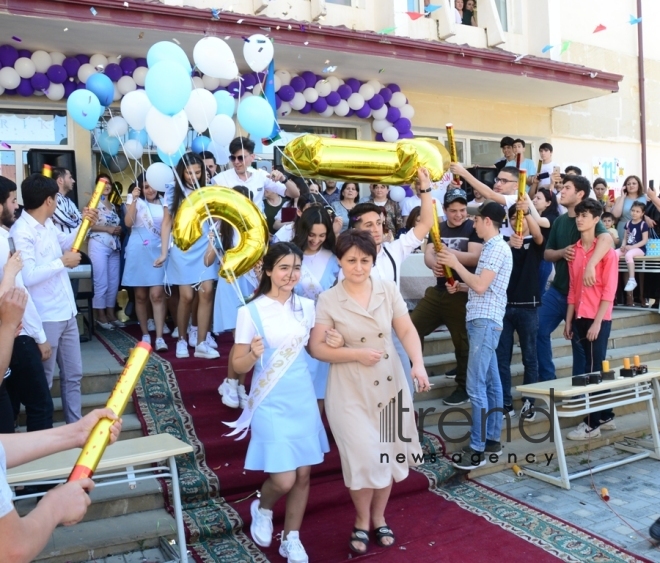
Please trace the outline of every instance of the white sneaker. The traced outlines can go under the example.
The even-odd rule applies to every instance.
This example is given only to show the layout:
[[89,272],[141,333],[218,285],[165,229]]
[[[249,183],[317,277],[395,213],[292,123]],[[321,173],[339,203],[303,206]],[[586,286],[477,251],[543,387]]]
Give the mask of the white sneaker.
[[151,336],[148,334],[142,336],[141,341],[151,345],[152,341],[151,340]]
[[592,430],[586,423],[582,422],[576,429],[572,431],[567,434],[567,439],[572,440],[578,441],[587,440],[594,438],[600,437],[600,427],[596,428]]
[[215,350],[217,350],[218,346],[214,338],[210,332],[206,335],[205,343],[210,347]]
[[147,322],[148,327],[148,331],[152,332],[156,331],[156,327],[154,319],[148,319],[148,324]]
[[176,351],[176,357],[179,358],[185,358],[189,357],[188,347],[186,341],[182,339],[177,340]]
[[155,349],[157,352],[166,351],[168,350],[168,347],[163,338],[161,337],[162,338],[157,338],[155,344]]
[[599,429],[608,431],[609,430],[616,430],[616,425],[613,418],[605,422],[601,422],[600,426],[599,424]]
[[252,520],[250,527],[250,531],[253,539],[256,544],[263,547],[269,547],[272,541],[273,526],[272,521],[272,510],[269,510],[260,508],[260,500],[257,499],[252,502],[250,509]]
[[166,335],[171,333],[171,331],[167,325],[168,324],[164,323],[163,330],[163,334],[165,334]]
[[246,408],[248,399],[248,395],[244,386],[239,384],[238,387],[238,391],[239,407],[242,409]]
[[208,346],[206,342],[202,342],[195,347],[194,356],[198,358],[212,359],[216,359],[220,357],[220,354],[215,350]]
[[238,408],[240,404],[238,392],[238,380],[236,379],[225,378],[225,379],[218,389],[219,392],[222,397],[222,403],[231,408]]
[[198,343],[198,332],[196,327],[194,328],[190,328],[188,332],[188,343],[190,347],[195,348],[197,348],[196,347]]
[[283,539],[279,548],[279,554],[283,557],[287,558],[287,563],[308,563],[309,559],[299,538],[299,532],[295,531],[290,531],[287,536],[286,540]]
[[[174,338],[178,338],[179,336],[178,327],[175,327],[174,331],[172,333],[172,337]],[[164,332],[165,334],[165,329]]]
[[637,282],[634,278],[630,278],[626,284],[624,290],[626,292],[630,292],[634,290],[637,286]]

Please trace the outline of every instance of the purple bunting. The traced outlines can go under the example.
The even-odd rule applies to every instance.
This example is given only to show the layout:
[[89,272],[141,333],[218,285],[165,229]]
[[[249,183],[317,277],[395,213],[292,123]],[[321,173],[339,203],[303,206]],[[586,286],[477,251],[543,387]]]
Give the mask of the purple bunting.
[[399,109],[394,107],[390,107],[388,110],[386,117],[386,120],[390,122],[390,123],[394,123],[400,119],[401,117],[400,111]]
[[400,92],[401,90],[400,86],[394,83],[390,84],[386,87],[393,93],[396,92]]
[[124,75],[131,76],[137,67],[136,61],[131,57],[126,57],[121,59],[119,65]]
[[412,125],[409,119],[405,118],[400,118],[400,119],[393,123],[393,125],[397,130],[400,134],[402,134],[410,130]]
[[79,69],[81,65],[80,61],[74,57],[67,57],[62,64],[67,73],[68,77],[75,78]]
[[30,82],[33,89],[39,91],[47,89],[50,84],[50,82],[46,74],[37,72],[31,77]]
[[9,45],[2,45],[0,48],[0,63],[2,63],[3,67],[8,66],[14,67],[13,66],[19,57],[18,51],[13,46]]
[[343,101],[344,100],[348,100],[348,99],[353,92],[352,88],[347,84],[343,84],[338,87],[337,92]]
[[325,99],[328,105],[332,107],[336,107],[341,101],[341,96],[335,91],[328,93],[328,95]]
[[357,79],[353,78],[348,78],[350,79],[345,80],[345,84],[348,85],[351,89],[353,94],[359,92],[360,87],[360,83]]
[[63,84],[68,77],[68,73],[62,65],[51,65],[47,71],[47,76],[49,80],[53,83],[58,84]]
[[24,97],[29,97],[34,93],[34,89],[31,84],[30,79],[21,78],[20,83],[16,90],[18,94]]
[[[310,71],[304,71],[300,76],[304,81],[306,85],[306,87],[311,88],[313,88],[318,80],[317,79],[316,74]],[[292,81],[293,83],[293,78]]]
[[289,102],[293,99],[296,93],[295,89],[290,85],[284,85],[279,89],[278,94],[282,101]]
[[325,98],[323,98],[319,97],[312,105],[313,108],[315,112],[319,113],[323,113],[327,109],[328,105],[328,103]]
[[86,64],[88,64],[90,61],[90,57],[87,55],[83,54],[79,54],[74,57],[80,62],[81,65]]
[[294,91],[300,93],[304,91],[307,86],[305,79],[301,76],[296,76],[291,79],[290,86]]
[[367,103],[371,109],[376,110],[381,109],[385,104],[385,102],[383,98],[380,94],[375,94]]

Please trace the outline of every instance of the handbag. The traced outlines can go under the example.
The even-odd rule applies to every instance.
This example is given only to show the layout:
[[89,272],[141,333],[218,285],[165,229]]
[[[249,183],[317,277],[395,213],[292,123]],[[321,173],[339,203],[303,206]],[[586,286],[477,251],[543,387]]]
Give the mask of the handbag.
[[646,245],[646,256],[651,257],[660,257],[660,236],[656,233],[655,229],[649,229],[649,238]]

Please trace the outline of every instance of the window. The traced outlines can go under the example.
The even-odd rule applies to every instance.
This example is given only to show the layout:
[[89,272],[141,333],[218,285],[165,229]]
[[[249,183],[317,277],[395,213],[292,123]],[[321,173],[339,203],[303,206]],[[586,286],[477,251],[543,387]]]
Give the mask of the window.
[[499,15],[503,30],[504,31],[508,31],[508,17],[507,4],[507,0],[495,0],[495,4]]
[[352,0],[326,0],[327,3],[336,4],[352,7]]
[[4,143],[51,145],[58,145],[67,144],[67,124],[66,111],[56,111],[50,112],[38,110],[2,110],[0,114],[0,138]]
[[[464,163],[465,162],[464,157],[464,141],[455,139],[455,142],[458,162]],[[449,151],[449,143],[445,138],[444,140],[444,144],[448,151]]]
[[[500,140],[494,140],[470,139],[470,164],[480,166],[491,166],[497,161],[502,158],[502,151],[500,147]],[[524,157],[531,158],[532,152],[532,147],[531,143],[527,143],[525,148]]]
[[16,158],[14,150],[2,150],[0,153],[0,175],[5,177],[15,182],[16,182]]

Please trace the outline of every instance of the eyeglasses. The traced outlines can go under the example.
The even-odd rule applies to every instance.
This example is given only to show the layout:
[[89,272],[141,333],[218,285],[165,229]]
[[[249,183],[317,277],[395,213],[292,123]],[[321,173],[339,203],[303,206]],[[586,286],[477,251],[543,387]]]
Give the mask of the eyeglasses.
[[244,156],[242,155],[237,155],[239,156],[234,155],[230,155],[228,159],[232,162],[238,161],[239,162],[243,162],[244,160]]
[[501,183],[517,182],[515,181],[517,180],[510,180],[499,177],[496,177],[494,180],[494,184]]

